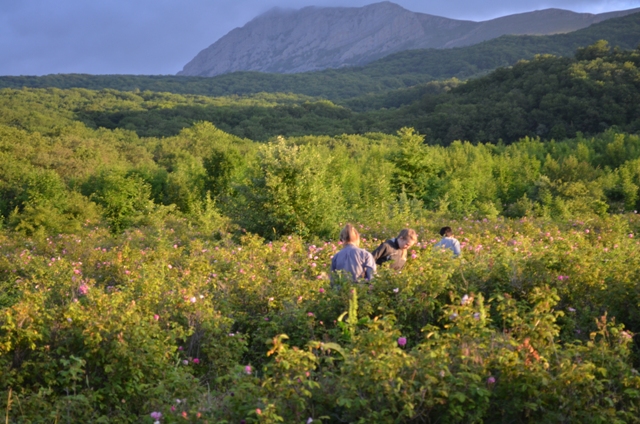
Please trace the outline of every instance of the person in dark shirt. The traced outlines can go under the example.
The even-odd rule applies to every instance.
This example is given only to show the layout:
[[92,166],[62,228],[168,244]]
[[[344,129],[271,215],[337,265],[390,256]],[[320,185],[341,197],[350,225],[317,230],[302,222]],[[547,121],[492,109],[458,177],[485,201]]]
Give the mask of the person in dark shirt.
[[412,229],[403,229],[396,238],[390,239],[385,241],[372,252],[373,257],[377,265],[381,265],[388,262],[390,267],[395,270],[401,270],[404,266],[406,262],[407,254],[408,249],[414,245],[417,241],[417,233]]
[[370,280],[375,272],[376,268],[376,264],[371,254],[366,250],[359,248],[360,237],[358,231],[351,224],[347,224],[341,232],[340,239],[344,244],[344,248],[333,256],[331,264],[332,280],[336,273],[342,271],[351,275],[354,282],[363,279]]

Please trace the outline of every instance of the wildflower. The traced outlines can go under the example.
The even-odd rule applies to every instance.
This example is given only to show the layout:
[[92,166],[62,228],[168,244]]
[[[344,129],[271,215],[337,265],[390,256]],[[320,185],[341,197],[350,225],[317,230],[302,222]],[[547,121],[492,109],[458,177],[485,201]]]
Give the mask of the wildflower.
[[406,345],[407,341],[408,340],[404,337],[399,337],[397,341],[397,342],[400,347],[404,347]]
[[313,312],[308,312],[307,314],[309,317],[313,317],[314,315],[314,313]]
[[487,383],[491,385],[494,384],[495,384],[496,380],[495,377],[492,376],[488,377],[487,382]]
[[316,267],[317,265],[315,262],[311,264],[311,267]]
[[67,320],[70,324],[72,322],[72,318],[67,318]]
[[632,334],[630,332],[626,331],[622,331],[620,334],[623,338],[629,340],[633,338]]
[[309,417],[306,423],[309,424],[310,424],[314,421],[312,417]]
[[154,320],[158,321],[160,317],[158,314],[155,314],[154,316]]
[[398,293],[399,292],[399,288],[394,288],[393,291],[394,293]]
[[171,264],[168,264],[168,268],[171,269],[173,268]]
[[197,299],[195,298],[197,297],[191,297],[190,301],[192,302],[190,303],[195,303]]
[[162,413],[160,412],[155,411],[150,414],[151,419],[158,420],[162,418]]
[[176,410],[176,409],[175,405],[172,405],[170,409],[172,411],[170,412],[175,412]]
[[444,370],[441,370],[439,373],[440,377],[444,378],[446,374]]
[[466,293],[462,298],[461,300],[461,304],[462,306],[466,305],[469,301],[469,297]]
[[474,319],[479,320],[480,318],[480,313],[477,312],[473,314]]
[[84,283],[79,286],[78,291],[79,295],[81,295],[82,296],[87,294],[89,290],[89,287]]
[[181,415],[182,415],[183,418],[187,419],[188,416],[186,411],[183,411]]
[[449,320],[452,320],[456,319],[458,315],[457,313],[452,313],[454,314],[451,314],[449,318],[451,319]]
[[590,232],[589,228],[588,230],[587,228],[585,231],[586,234],[589,234]]
[[324,292],[325,294],[325,289],[321,287],[319,290],[319,293],[323,294]]
[[245,373],[249,375],[252,374],[252,367],[250,365],[246,365],[244,369]]
[[566,309],[570,312],[576,312],[576,309],[571,307],[569,307]]
[[633,238],[634,236],[633,232],[632,234],[631,232],[629,235],[629,238]]
[[194,364],[199,364],[200,362],[201,361],[197,358],[194,358],[193,361]]
[[188,365],[189,364],[188,359],[187,361],[186,359],[182,361],[184,365]]
[[413,251],[411,255],[412,260],[413,259],[416,259],[417,257],[417,255],[415,251]]
[[262,413],[261,409],[260,408],[256,408],[256,413],[257,415],[261,415]]

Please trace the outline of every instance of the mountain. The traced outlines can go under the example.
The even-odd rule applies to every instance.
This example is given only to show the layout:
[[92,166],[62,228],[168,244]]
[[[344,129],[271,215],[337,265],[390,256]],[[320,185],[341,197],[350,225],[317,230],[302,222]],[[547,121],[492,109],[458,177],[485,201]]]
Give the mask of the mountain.
[[348,107],[360,110],[396,107],[410,102],[420,97],[426,83],[433,80],[453,78],[466,79],[483,75],[496,68],[513,65],[519,60],[532,58],[537,54],[551,54],[559,56],[572,57],[578,48],[590,45],[600,40],[607,40],[611,46],[626,49],[635,49],[640,43],[640,12],[623,17],[610,19],[570,33],[545,36],[508,35],[470,46],[447,49],[424,49],[399,52],[361,67],[352,67],[294,74],[285,74],[250,72],[238,72],[211,77],[174,76],[55,74],[43,76],[0,76],[0,88],[81,88],[97,90],[112,89],[123,91],[148,91],[211,96],[244,95],[259,93],[293,93],[321,97],[335,101],[350,99]]
[[611,18],[623,16],[639,11],[638,9],[598,14],[577,13],[558,9],[550,9],[506,16],[482,22],[458,20],[409,11],[392,2],[382,2],[358,8],[336,7],[308,7],[298,10],[273,9],[251,21],[241,28],[236,28],[207,48],[203,50],[177,74],[185,76],[213,76],[238,71],[255,71],[275,73],[295,73],[365,64],[393,53],[414,49],[435,48],[440,49],[472,45],[507,34],[516,35],[545,35],[571,32]]

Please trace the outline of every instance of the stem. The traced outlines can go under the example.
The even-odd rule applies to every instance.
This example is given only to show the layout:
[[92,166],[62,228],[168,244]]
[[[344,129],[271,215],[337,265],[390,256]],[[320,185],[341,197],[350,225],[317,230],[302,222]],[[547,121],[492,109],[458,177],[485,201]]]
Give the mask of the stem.
[[12,389],[10,386],[9,390],[7,403],[6,412],[6,416],[5,423],[8,424],[9,424],[9,412],[11,408],[11,403]]

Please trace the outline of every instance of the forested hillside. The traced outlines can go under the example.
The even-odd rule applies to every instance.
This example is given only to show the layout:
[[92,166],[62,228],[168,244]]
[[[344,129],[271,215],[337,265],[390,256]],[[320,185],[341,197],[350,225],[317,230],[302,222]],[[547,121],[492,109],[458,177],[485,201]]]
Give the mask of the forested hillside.
[[264,141],[276,136],[333,135],[375,132],[393,134],[403,127],[412,127],[425,136],[428,143],[446,145],[457,139],[477,142],[510,143],[526,136],[557,140],[582,134],[597,134],[611,127],[633,133],[640,128],[640,50],[624,51],[612,49],[603,41],[579,50],[573,58],[540,56],[530,61],[522,61],[510,68],[502,68],[488,75],[463,84],[457,80],[434,82],[382,96],[368,96],[351,100],[343,105],[299,95],[265,94],[246,97],[215,98],[164,93],[73,90],[4,90],[0,95],[0,105],[6,110],[0,121],[21,128],[44,131],[60,122],[80,121],[91,128],[126,129],[134,131],[140,136],[173,136],[199,121],[210,121],[225,132],[256,141]]
[[449,49],[432,49],[407,51],[392,55],[366,66],[287,75],[252,72],[240,72],[211,78],[166,76],[100,75],[51,75],[39,77],[22,76],[16,77],[0,76],[0,88],[47,88],[52,87],[63,88],[112,89],[123,91],[137,90],[213,96],[242,95],[264,92],[275,93],[282,92],[302,94],[337,101],[370,94],[408,87],[435,80],[455,78],[464,79],[485,74],[494,69],[515,64],[520,59],[531,59],[537,54],[551,54],[561,56],[572,56],[578,47],[589,45],[601,39],[607,40],[612,47],[618,46],[623,49],[635,49],[640,42],[640,13],[620,18],[611,19],[571,33],[548,36],[506,36],[468,47]]

